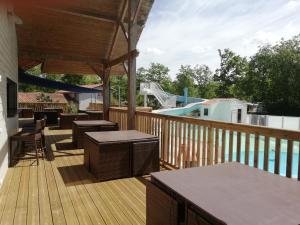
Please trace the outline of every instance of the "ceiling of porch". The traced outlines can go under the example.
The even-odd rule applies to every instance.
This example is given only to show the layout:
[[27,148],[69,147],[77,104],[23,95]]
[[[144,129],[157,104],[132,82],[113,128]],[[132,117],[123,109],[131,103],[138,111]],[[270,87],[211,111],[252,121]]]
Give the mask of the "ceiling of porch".
[[[128,20],[128,0],[73,0],[51,1],[35,1],[31,0],[30,3],[22,1],[16,1],[14,4],[14,13],[22,20],[22,24],[17,26],[19,65],[22,69],[27,69],[35,65],[42,63],[42,68],[43,72],[47,73],[98,74],[108,62],[128,53],[128,44],[126,31]],[[140,0],[138,4],[135,16],[138,26],[138,38],[140,35],[152,6],[154,0]],[[117,75],[121,75],[125,74],[125,69],[123,63],[119,63],[111,68],[111,74]]]

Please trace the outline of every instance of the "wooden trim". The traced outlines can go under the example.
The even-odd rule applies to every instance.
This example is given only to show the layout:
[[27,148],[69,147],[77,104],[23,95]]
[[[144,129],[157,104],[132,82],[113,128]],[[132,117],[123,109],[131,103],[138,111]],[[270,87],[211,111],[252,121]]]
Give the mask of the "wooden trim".
[[114,24],[116,24],[118,23],[118,19],[98,14],[89,12],[88,11],[72,9],[67,9],[69,10],[63,9],[53,8],[37,6],[33,6],[36,7],[34,8],[41,9],[58,13],[63,14],[75,16],[88,19],[96,20],[102,22],[106,22]]
[[[127,125],[128,129],[135,129],[135,123],[136,101],[136,58],[134,57],[129,57],[128,60],[128,88],[128,112],[127,117],[128,115]],[[130,20],[128,24],[128,53],[131,53],[134,49],[135,51],[138,39],[137,31],[137,27],[134,21],[131,21],[132,15],[136,14],[135,13],[136,8],[137,4],[137,0],[129,0],[128,5],[128,16]]]
[[126,61],[127,60],[129,60],[129,58],[134,58],[138,56],[139,54],[139,52],[135,49],[131,51],[130,52],[123,55],[115,59],[114,59],[107,63],[106,68],[112,67]]
[[102,76],[103,86],[103,116],[104,120],[109,120],[109,114],[110,100],[110,96],[109,79],[110,69],[105,69],[107,70],[103,70]]
[[134,14],[132,20],[134,23],[137,23],[137,18],[141,8],[143,0],[139,0],[139,2],[138,3]]
[[71,61],[84,62],[92,64],[103,64],[107,63],[107,60],[103,59],[92,58],[88,57],[80,56],[68,55],[64,55],[60,53],[46,53],[40,52],[36,50],[28,51],[20,50],[19,54],[19,58],[28,59],[39,59],[43,60],[43,61],[48,59],[66,61]]
[[112,55],[113,50],[116,43],[117,37],[118,39],[119,32],[121,25],[123,22],[124,18],[125,18],[128,7],[128,1],[130,0],[124,0],[123,6],[122,9],[121,17],[119,18],[118,23],[116,27],[116,29],[112,40],[112,44],[109,50],[107,57],[107,58],[109,61]]

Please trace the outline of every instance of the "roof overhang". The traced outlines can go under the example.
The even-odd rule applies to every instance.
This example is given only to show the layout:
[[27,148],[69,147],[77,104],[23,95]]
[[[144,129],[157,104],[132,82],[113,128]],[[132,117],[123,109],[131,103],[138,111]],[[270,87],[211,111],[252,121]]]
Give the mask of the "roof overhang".
[[[30,0],[28,1],[14,0],[14,14],[22,20],[22,24],[17,26],[18,49],[19,59],[19,67],[23,69],[27,69],[35,65],[42,63],[42,73],[56,73],[60,74],[64,73],[81,74],[99,74],[107,65],[111,65],[111,74],[118,75],[122,75],[126,73],[126,67],[124,64],[127,56],[132,55],[128,53],[127,21],[129,21],[127,14],[128,0],[66,0],[38,1]],[[138,38],[140,35],[152,6],[154,0],[137,0],[138,2],[135,15],[138,28]],[[115,65],[110,64],[115,61]]]

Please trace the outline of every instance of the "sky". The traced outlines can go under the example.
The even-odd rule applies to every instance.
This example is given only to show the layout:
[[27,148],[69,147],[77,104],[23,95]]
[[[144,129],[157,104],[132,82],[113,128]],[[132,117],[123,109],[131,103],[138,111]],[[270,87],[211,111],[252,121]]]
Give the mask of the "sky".
[[229,48],[239,55],[249,57],[257,52],[259,46],[267,44],[276,44],[281,38],[288,39],[300,33],[300,0],[155,0],[154,4],[139,42],[138,47],[140,54],[137,61],[139,67],[148,67],[151,62],[156,62],[161,63],[169,67],[171,77],[175,78],[177,72],[181,65],[189,65],[204,64],[209,66],[213,71],[219,66],[220,60],[217,49]]

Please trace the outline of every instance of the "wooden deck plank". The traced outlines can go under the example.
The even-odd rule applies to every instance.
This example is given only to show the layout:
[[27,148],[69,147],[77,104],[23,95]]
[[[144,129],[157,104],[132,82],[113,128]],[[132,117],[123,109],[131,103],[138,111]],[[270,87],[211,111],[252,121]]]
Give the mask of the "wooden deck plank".
[[[85,207],[87,210],[89,218],[90,217],[92,224],[106,225],[101,215],[98,211],[92,199],[82,183],[83,182],[78,182],[80,183],[75,185],[76,189],[80,196]],[[62,162],[64,162],[65,167],[71,168],[67,170],[67,172],[68,174],[72,180],[80,181],[80,178],[73,168],[74,168],[74,166],[70,161],[70,157],[66,156],[67,157],[61,157]]]
[[[83,183],[87,191],[90,195],[94,203],[98,210],[101,214],[106,224],[109,225],[119,224],[115,217],[111,216],[111,211],[106,207],[106,203],[98,193],[92,182],[93,182],[93,176],[85,169],[81,169],[77,167],[76,172],[79,176]],[[77,165],[82,163],[82,159],[78,157],[72,157],[72,161],[73,165]]]
[[66,220],[65,217],[66,217],[63,210],[62,202],[59,195],[58,187],[55,180],[50,162],[46,161],[44,165],[45,173],[49,196],[49,202],[52,216],[53,224],[62,225],[66,224]]
[[22,225],[25,223],[23,222],[27,220],[28,197],[29,193],[29,172],[30,170],[28,164],[30,164],[34,161],[30,160],[26,160],[28,161],[25,161],[22,168],[22,172],[19,191],[18,197],[15,214],[14,219],[14,224],[18,225],[18,224]]
[[[85,207],[81,197],[76,188],[74,185],[70,185],[66,187],[69,194],[78,219],[80,224],[92,224],[92,222]],[[62,156],[55,159],[55,163],[57,167],[64,167],[65,165],[63,161],[62,160]],[[59,175],[64,176],[64,181],[70,182],[71,181],[71,177],[68,171],[65,171],[63,175],[61,174]]]
[[19,163],[15,169],[16,170],[13,177],[9,188],[9,192],[7,193],[7,197],[0,224],[4,224],[6,225],[13,224],[14,220],[14,217],[17,204],[18,194],[20,185],[20,181],[22,173],[22,166],[23,162]]
[[40,223],[42,224],[49,225],[47,224],[51,225],[53,224],[52,217],[51,209],[50,204],[50,200],[48,190],[45,173],[45,165],[44,160],[40,160],[40,164],[38,168],[39,168],[38,173],[38,181],[39,199],[40,219]]
[[28,204],[27,217],[27,224],[29,225],[33,225],[38,224],[40,223],[39,218],[39,210],[38,187],[38,181],[37,176],[38,178],[38,170],[36,164],[36,162],[34,162],[34,163],[30,168],[29,188]]
[[2,186],[0,192],[0,222],[2,218],[8,194],[10,190],[10,186],[15,170],[9,169],[7,173]]
[[59,144],[71,142],[71,130],[50,130],[46,129],[46,141],[47,147],[54,156],[50,159],[40,160],[40,164],[38,167],[34,158],[34,154],[30,153],[14,167],[9,169],[2,186],[0,190],[0,224],[53,224],[59,225],[70,224],[75,224],[127,225],[131,224],[135,225],[146,224],[146,206],[145,202],[146,196],[146,190],[144,182],[138,178],[132,178],[108,181],[106,182],[97,182],[95,178],[83,166],[83,149],[63,149],[63,147],[57,149]]

